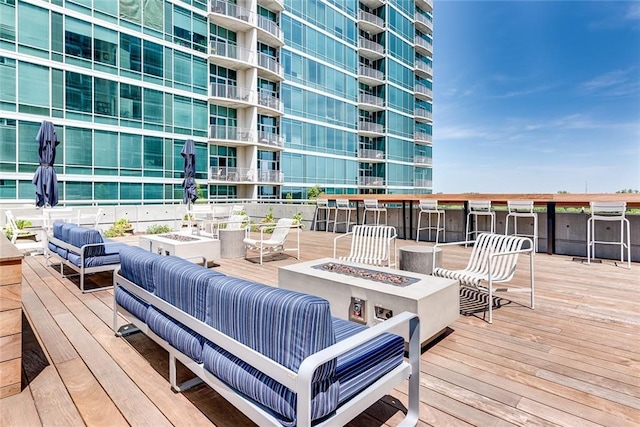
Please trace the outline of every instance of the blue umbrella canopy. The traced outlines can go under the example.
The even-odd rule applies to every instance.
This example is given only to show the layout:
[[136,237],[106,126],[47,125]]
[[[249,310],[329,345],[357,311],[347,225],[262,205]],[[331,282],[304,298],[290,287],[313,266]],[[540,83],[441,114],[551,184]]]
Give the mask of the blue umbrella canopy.
[[181,154],[184,159],[184,179],[182,185],[184,189],[184,193],[183,200],[185,204],[194,203],[198,198],[195,179],[195,146],[193,140],[187,139],[182,149]]
[[36,206],[40,207],[45,206],[54,206],[58,204],[58,189],[57,176],[53,166],[55,161],[56,149],[60,142],[58,138],[53,124],[48,121],[43,121],[37,134],[36,139],[39,143],[39,165],[32,181],[36,188]]

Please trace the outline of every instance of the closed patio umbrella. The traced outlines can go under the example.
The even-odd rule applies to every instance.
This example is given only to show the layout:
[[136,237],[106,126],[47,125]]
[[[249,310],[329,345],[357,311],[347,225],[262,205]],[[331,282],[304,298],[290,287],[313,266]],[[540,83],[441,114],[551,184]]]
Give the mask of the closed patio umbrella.
[[36,139],[39,143],[39,165],[32,181],[36,188],[36,207],[50,206],[54,206],[58,204],[58,188],[56,172],[53,167],[56,153],[56,148],[59,143],[54,126],[50,121],[43,121],[37,134]]
[[181,154],[184,159],[184,179],[182,185],[184,189],[184,194],[183,199],[184,203],[189,205],[195,202],[198,198],[195,179],[195,148],[193,140],[187,139],[181,152]]

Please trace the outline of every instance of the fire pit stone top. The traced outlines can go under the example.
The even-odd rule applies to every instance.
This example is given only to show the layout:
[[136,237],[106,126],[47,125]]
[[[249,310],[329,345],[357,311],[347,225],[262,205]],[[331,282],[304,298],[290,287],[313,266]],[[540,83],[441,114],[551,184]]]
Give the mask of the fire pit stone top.
[[199,240],[199,239],[185,235],[181,234],[172,233],[168,234],[163,234],[159,236],[161,237],[172,240],[183,242],[189,242]]
[[404,287],[418,282],[420,279],[406,276],[369,269],[363,267],[359,267],[333,262],[326,262],[324,263],[315,265],[311,268],[332,272],[349,276],[391,285],[395,286]]

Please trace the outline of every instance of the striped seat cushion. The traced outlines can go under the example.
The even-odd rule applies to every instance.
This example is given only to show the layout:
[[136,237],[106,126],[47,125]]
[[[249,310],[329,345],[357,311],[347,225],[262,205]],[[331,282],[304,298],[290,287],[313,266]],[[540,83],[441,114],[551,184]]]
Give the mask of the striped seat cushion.
[[202,354],[203,338],[198,334],[171,317],[152,306],[151,305],[147,311],[146,322],[150,329],[166,341],[173,347],[185,354],[198,363],[202,363]]
[[98,245],[85,248],[85,257],[96,257],[103,256],[105,253],[104,242],[99,230],[75,226],[69,229],[69,238],[68,243],[76,248],[80,248],[85,245],[89,245],[98,244]]
[[[400,336],[386,333],[377,337],[369,342],[338,357],[336,371],[336,376],[340,386],[339,405],[345,402],[394,368],[402,363],[404,352],[404,339]],[[333,325],[338,343],[366,329],[366,326],[333,317]]]
[[149,304],[129,292],[121,287],[117,287],[115,293],[115,297],[117,304],[139,319],[146,322],[147,311]]
[[[120,261],[120,257],[119,253],[111,253],[100,256],[85,257],[84,263],[85,263],[84,267],[94,267],[110,265],[117,265]],[[68,260],[78,267],[80,267],[81,261],[81,256],[72,252],[67,255]],[[128,245],[122,244],[113,245],[114,246],[121,247],[125,247]]]
[[153,274],[154,264],[160,260],[161,256],[142,249],[138,247],[128,246],[119,250],[120,258],[120,275],[130,281],[150,292],[153,293],[155,289]]
[[[215,286],[210,286],[207,295],[207,314],[205,322],[214,328],[296,372],[305,358],[335,343],[329,303],[322,298],[267,286],[232,277],[215,278]],[[264,374],[252,368],[244,362],[229,354],[207,340],[203,351],[204,367],[230,386],[272,411],[286,425],[296,425],[296,395]],[[338,395],[334,375],[336,362],[333,360],[319,367],[314,376],[314,394],[312,402],[312,418],[317,419],[330,413],[336,408]]]

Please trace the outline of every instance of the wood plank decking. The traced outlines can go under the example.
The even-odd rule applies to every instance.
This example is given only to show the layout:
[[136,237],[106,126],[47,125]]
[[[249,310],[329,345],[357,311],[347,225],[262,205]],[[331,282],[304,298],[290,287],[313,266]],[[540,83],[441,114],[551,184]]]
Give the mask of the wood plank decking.
[[[640,265],[634,262],[630,271],[606,260],[601,264],[586,265],[564,256],[536,254],[536,310],[512,303],[495,310],[492,326],[475,316],[461,317],[451,327],[450,333],[423,353],[421,369],[421,425],[445,426],[458,425],[501,426],[512,425],[629,426],[640,425]],[[25,257],[23,272],[24,390],[19,394],[0,400],[0,426],[62,425],[67,426],[170,425],[185,426],[208,425],[241,427],[253,423],[204,384],[179,395],[170,391],[167,353],[140,333],[117,339],[111,329],[113,292],[107,291],[81,295],[76,277],[62,279],[57,269],[46,265],[43,256]],[[219,261],[218,271],[277,286],[277,267],[297,262],[294,258],[282,257],[261,266],[243,259]],[[406,400],[405,390],[401,386],[349,424],[355,426],[395,425]],[[333,233],[304,231],[301,240],[302,261],[331,256]],[[449,267],[464,266],[471,249],[445,247],[444,262]],[[109,272],[92,276],[88,283],[105,284],[110,282]],[[527,280],[527,263],[523,262],[514,282]],[[180,376],[187,379],[190,373],[183,371]],[[416,243],[402,240],[399,245]]]

